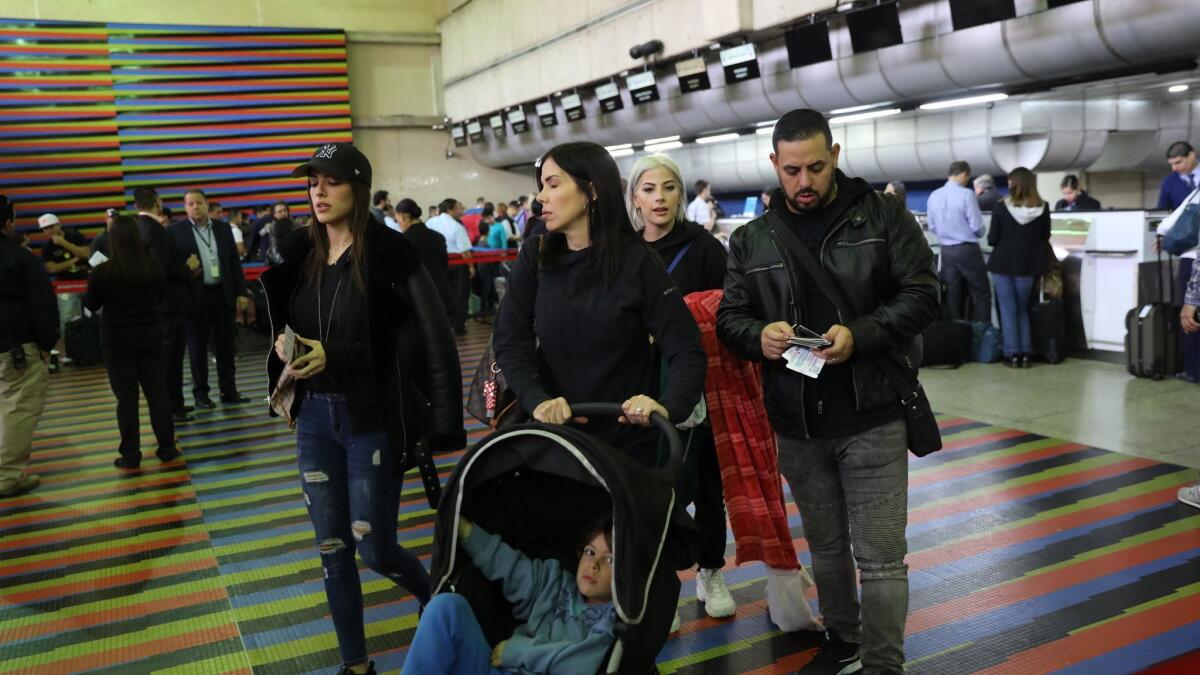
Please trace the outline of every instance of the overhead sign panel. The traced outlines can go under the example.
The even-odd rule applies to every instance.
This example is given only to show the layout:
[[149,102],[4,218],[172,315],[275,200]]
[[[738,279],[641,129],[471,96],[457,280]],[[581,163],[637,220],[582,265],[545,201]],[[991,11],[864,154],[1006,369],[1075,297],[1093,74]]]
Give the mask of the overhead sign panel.
[[727,84],[754,79],[760,77],[760,71],[756,56],[754,44],[746,44],[720,51],[720,56]]
[[648,71],[637,73],[626,78],[626,83],[630,93],[631,99],[635,105],[640,105],[655,101],[660,100],[660,96],[653,72]]
[[711,89],[711,85],[706,62],[702,56],[677,62],[675,67],[682,93]]
[[602,113],[609,113],[623,109],[623,102],[621,99],[619,88],[615,83],[610,82],[596,86],[595,94],[601,109]]
[[572,93],[563,96],[560,101],[568,122],[573,122],[581,120],[585,117],[585,113],[580,96],[576,93]]
[[554,106],[551,101],[542,101],[535,104],[535,111],[543,128],[548,127],[556,126],[558,121]]

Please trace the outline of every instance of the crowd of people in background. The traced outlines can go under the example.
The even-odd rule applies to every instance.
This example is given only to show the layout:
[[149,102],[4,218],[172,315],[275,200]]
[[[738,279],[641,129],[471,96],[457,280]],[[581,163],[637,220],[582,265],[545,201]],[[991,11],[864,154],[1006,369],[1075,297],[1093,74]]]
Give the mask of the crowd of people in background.
[[[711,617],[732,616],[737,608],[724,579],[725,511],[714,437],[701,406],[707,363],[697,324],[682,296],[722,288],[716,331],[725,347],[746,360],[763,363],[765,412],[779,441],[778,462],[804,520],[826,631],[815,663],[822,667],[860,664],[884,673],[901,669],[908,601],[906,411],[893,371],[901,361],[915,372],[918,337],[939,313],[990,325],[995,291],[1006,366],[1027,368],[1032,352],[1029,315],[1035,280],[1047,272],[1051,210],[1031,170],[1020,166],[1007,173],[1007,195],[961,160],[949,164],[946,183],[928,197],[928,227],[941,244],[939,264],[905,203],[906,185],[892,180],[883,192],[836,169],[840,150],[820,112],[799,109],[781,117],[773,132],[771,161],[781,182],[760,195],[765,212],[722,242],[712,233],[723,212],[707,180],[695,181],[691,201],[678,165],[656,154],[637,161],[626,183],[607,149],[587,141],[560,145],[546,153],[534,168],[538,195],[465,204],[452,196],[429,208],[372,187],[370,163],[352,144],[323,145],[292,176],[306,178],[311,216],[294,217],[284,200],[249,210],[229,209],[195,187],[182,192],[182,214],[174,219],[154,187],[137,187],[130,212],[106,210],[104,233],[90,241],[51,212],[38,216],[41,262],[27,252],[15,230],[16,206],[0,195],[0,442],[0,497],[36,489],[39,477],[26,473],[31,437],[47,395],[46,356],[84,311],[101,313],[99,339],[114,396],[121,441],[114,464],[124,471],[140,467],[139,395],[146,397],[160,462],[181,457],[175,427],[214,407],[208,375],[212,345],[221,404],[248,404],[237,383],[235,328],[256,303],[242,268],[248,260],[267,266],[259,289],[275,340],[268,362],[271,409],[297,428],[302,485],[322,557],[327,598],[347,672],[370,672],[355,551],[370,567],[410,591],[424,608],[432,591],[421,561],[395,541],[399,486],[389,471],[409,469],[418,437],[440,451],[463,447],[460,373],[451,333],[464,336],[469,318],[494,319],[494,355],[521,407],[546,425],[578,421],[583,429],[650,467],[660,465],[658,437],[647,428],[655,412],[686,430],[696,480],[679,494],[681,503],[694,505],[700,540],[698,597]],[[1171,146],[1159,207],[1176,208],[1197,193],[1200,177],[1194,150],[1182,141]],[[1181,379],[1200,377],[1200,325],[1194,317],[1200,286],[1193,255],[1179,272],[1189,353]],[[570,401],[623,400],[621,420],[576,419]],[[1055,210],[1097,210],[1101,205],[1069,174]],[[794,351],[799,332],[824,341],[807,366]],[[50,278],[88,280],[84,294],[53,293]],[[582,534],[604,557],[607,531],[603,524]],[[185,405],[182,367],[189,355],[193,405]],[[409,312],[417,316],[418,341],[402,340]],[[445,642],[422,623],[415,644]],[[413,387],[427,395],[428,407],[404,401]],[[486,252],[520,249],[515,260],[494,260]],[[1197,506],[1199,487],[1181,489],[1180,499]],[[477,549],[486,541],[460,524]],[[984,236],[992,251],[986,261],[979,243]],[[864,315],[850,315],[844,293]]]

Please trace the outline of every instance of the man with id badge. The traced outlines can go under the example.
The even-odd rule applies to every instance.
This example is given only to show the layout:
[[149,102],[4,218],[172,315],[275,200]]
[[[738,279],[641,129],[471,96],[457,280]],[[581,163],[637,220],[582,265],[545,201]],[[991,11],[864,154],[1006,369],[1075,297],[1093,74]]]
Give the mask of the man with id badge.
[[246,403],[250,400],[238,392],[236,385],[234,335],[235,311],[243,311],[248,303],[245,280],[230,224],[210,218],[205,193],[193,188],[185,193],[184,200],[187,218],[171,224],[169,230],[184,258],[197,256],[200,264],[192,269],[190,288],[192,296],[191,308],[185,318],[188,352],[193,384],[193,398],[197,408],[212,409],[215,405],[209,396],[208,371],[208,347],[210,334],[214,340],[221,402],[231,404]]
[[[823,115],[813,110],[793,110],[779,119],[773,131],[771,160],[781,184],[771,197],[772,209],[732,233],[723,300],[717,318],[719,338],[741,358],[763,362],[763,390],[768,417],[777,436],[780,468],[801,514],[827,633],[818,653],[800,672],[903,672],[908,592],[905,531],[907,518],[908,450],[923,454],[932,450],[914,430],[926,431],[932,418],[914,373],[920,350],[919,334],[938,314],[939,285],[930,249],[918,225],[900,199],[874,191],[865,181],[845,176],[837,167],[840,150]],[[925,403],[924,411],[912,411],[918,398]],[[861,604],[854,567],[861,573]]]
[[21,244],[15,232],[15,208],[5,195],[0,195],[0,498],[18,496],[36,489],[40,483],[39,475],[25,473],[30,457],[34,430],[44,410],[48,388],[46,356],[59,339],[59,322],[57,302],[43,263]]

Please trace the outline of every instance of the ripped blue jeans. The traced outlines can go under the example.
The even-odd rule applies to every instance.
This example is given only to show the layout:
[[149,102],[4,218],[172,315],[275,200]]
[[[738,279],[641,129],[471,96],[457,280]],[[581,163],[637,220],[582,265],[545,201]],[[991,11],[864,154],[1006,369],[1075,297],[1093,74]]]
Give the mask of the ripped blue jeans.
[[306,392],[297,417],[298,459],[302,487],[324,570],[324,584],[342,658],[346,665],[358,665],[368,661],[363,612],[363,596],[355,554],[357,550],[366,566],[406,589],[423,605],[430,599],[430,577],[417,557],[397,544],[397,525],[402,480],[392,465],[394,458],[383,432],[351,434],[349,405],[341,395]]

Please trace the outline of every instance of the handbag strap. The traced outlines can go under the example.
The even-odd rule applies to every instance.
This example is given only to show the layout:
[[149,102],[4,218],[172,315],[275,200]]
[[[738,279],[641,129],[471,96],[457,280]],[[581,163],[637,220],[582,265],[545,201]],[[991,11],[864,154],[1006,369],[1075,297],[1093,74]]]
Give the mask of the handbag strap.
[[[766,215],[779,239],[799,260],[811,278],[835,306],[842,316],[853,316],[849,306],[837,285],[795,233],[791,229],[778,210],[771,209]],[[909,377],[884,354],[876,359],[877,365],[882,369],[901,399],[901,403],[907,408],[918,395]]]
[[692,245],[696,240],[692,240],[685,245],[680,249],[666,269],[668,274],[672,274]]

